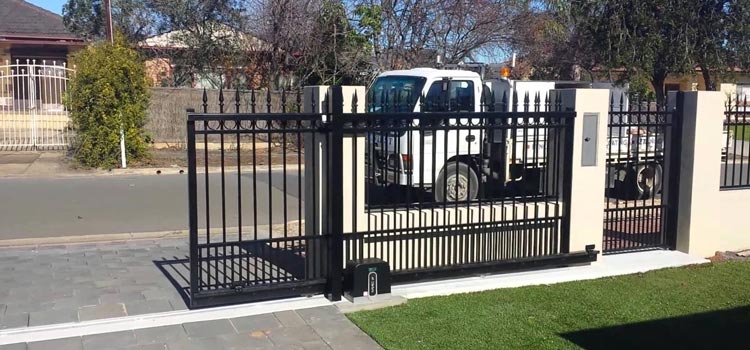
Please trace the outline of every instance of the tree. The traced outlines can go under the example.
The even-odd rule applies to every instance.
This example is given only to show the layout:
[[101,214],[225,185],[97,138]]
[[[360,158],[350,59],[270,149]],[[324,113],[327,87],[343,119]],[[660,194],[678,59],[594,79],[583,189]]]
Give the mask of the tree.
[[696,21],[689,28],[689,40],[693,61],[700,68],[707,90],[717,90],[717,80],[732,73],[735,68],[749,68],[747,57],[750,51],[746,50],[750,45],[750,2],[746,0],[686,0],[686,13]]
[[136,52],[128,47],[123,37],[119,36],[114,45],[107,42],[96,43],[75,54],[72,59],[77,68],[76,73],[71,80],[68,89],[67,107],[70,111],[71,124],[78,135],[73,145],[74,159],[84,166],[110,168],[115,167],[118,163],[120,155],[120,130],[124,131],[127,158],[136,161],[147,156],[147,144],[143,129],[149,100],[149,92],[144,67]]
[[[157,14],[151,6],[151,0],[146,1],[136,0],[111,0],[113,25],[129,42],[137,42],[154,33],[159,25],[159,19]],[[96,40],[105,39],[106,27],[103,0],[68,0],[63,6],[63,20],[65,25],[71,32],[89,40]]]
[[248,31],[254,33],[269,46],[268,71],[276,77],[293,70],[299,78],[299,82],[305,84],[320,84],[363,83],[361,73],[369,71],[369,64],[372,50],[366,37],[352,26],[347,17],[347,11],[343,3],[337,0],[315,0],[307,1],[281,0],[253,0],[249,7],[254,9],[246,19]]
[[584,45],[591,45],[588,51],[594,61],[605,69],[626,68],[625,77],[640,74],[648,76],[656,94],[657,101],[662,104],[665,102],[664,82],[669,74],[690,71],[692,59],[688,42],[690,21],[685,21],[689,9],[685,8],[683,1],[661,0],[576,0],[570,2],[568,6],[570,23],[574,34],[584,39]]
[[362,31],[372,33],[368,36],[373,46],[375,59],[380,70],[394,69],[434,64],[439,54],[445,63],[455,63],[475,58],[477,53],[499,47],[506,47],[524,39],[518,35],[519,26],[532,15],[530,1],[508,0],[405,0],[398,1],[387,0],[361,0],[356,3],[355,19]]

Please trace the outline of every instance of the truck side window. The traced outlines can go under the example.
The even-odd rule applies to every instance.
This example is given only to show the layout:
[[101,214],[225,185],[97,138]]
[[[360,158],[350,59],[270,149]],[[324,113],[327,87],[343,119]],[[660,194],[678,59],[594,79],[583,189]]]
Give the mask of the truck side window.
[[447,112],[451,111],[470,112],[474,112],[474,86],[472,81],[454,80],[448,81],[448,90],[443,92],[443,87],[444,81],[436,81],[430,87],[424,101],[424,111],[433,112]]

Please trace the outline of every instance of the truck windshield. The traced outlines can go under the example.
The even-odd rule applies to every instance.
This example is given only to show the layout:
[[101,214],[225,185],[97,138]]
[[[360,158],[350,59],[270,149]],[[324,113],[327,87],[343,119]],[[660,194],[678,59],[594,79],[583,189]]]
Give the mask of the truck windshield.
[[413,112],[415,106],[424,86],[426,79],[421,77],[405,76],[388,76],[377,78],[368,93],[367,100],[367,110],[370,113],[385,112]]

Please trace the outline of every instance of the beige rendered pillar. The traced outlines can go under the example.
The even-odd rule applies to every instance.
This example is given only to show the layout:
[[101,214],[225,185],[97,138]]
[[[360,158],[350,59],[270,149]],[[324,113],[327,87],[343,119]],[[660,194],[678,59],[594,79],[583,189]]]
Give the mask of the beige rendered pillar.
[[[305,158],[305,232],[309,235],[320,235],[328,229],[324,226],[327,213],[326,198],[328,180],[326,152],[329,134],[317,133],[309,133],[304,136]],[[360,231],[366,226],[366,218],[364,214],[365,175],[365,133],[355,134],[345,133],[343,143],[343,172],[342,176],[343,184],[342,192],[344,201],[343,206],[344,232],[352,232],[355,220]],[[321,113],[333,111],[330,102],[331,90],[329,86],[307,86],[304,90],[303,112],[308,113]],[[355,113],[354,104],[356,95],[356,113],[365,113],[365,86],[341,86],[344,104],[342,111],[346,114]]]
[[[570,209],[570,252],[583,251],[587,245],[593,244],[597,250],[601,251],[603,244],[603,222],[605,203],[605,190],[607,135],[607,127],[610,95],[607,89],[562,89],[553,91],[552,96],[560,96],[562,103],[562,111],[576,111],[574,131],[572,175],[572,185]],[[598,115],[596,131],[597,139],[584,141],[584,115]],[[582,165],[583,148],[585,142],[596,142],[596,160],[595,165],[587,166]]]
[[[322,133],[307,133],[303,134],[304,142],[304,173],[305,195],[304,222],[306,235],[320,235],[326,230],[324,226],[327,213],[325,203],[327,203],[325,182],[327,178],[327,169],[325,161],[325,153],[327,149],[327,135]],[[306,86],[304,90],[303,104],[302,109],[304,113],[321,113],[325,110],[324,106],[329,102],[325,100],[329,86]]]
[[719,193],[721,165],[720,153],[723,141],[724,100],[725,96],[722,92],[709,91],[683,92],[682,116],[676,115],[682,118],[682,143],[679,174],[680,178],[677,229],[677,250],[693,255],[703,257],[712,256],[719,247],[720,233],[720,216]]
[[[365,230],[367,226],[365,211],[365,152],[366,146],[364,133],[345,133],[343,143],[343,217],[344,221],[343,232],[348,233]],[[364,86],[342,86],[344,105],[343,114],[364,114],[366,105],[365,98],[366,91]],[[356,95],[356,111],[353,107]]]

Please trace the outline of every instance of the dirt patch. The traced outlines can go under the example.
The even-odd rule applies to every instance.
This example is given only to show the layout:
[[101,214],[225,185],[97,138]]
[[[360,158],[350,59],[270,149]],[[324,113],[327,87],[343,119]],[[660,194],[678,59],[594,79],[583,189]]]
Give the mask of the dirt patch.
[[733,252],[729,251],[723,252],[718,252],[713,256],[708,259],[713,262],[734,261],[750,261],[750,250],[742,250],[744,251]]

